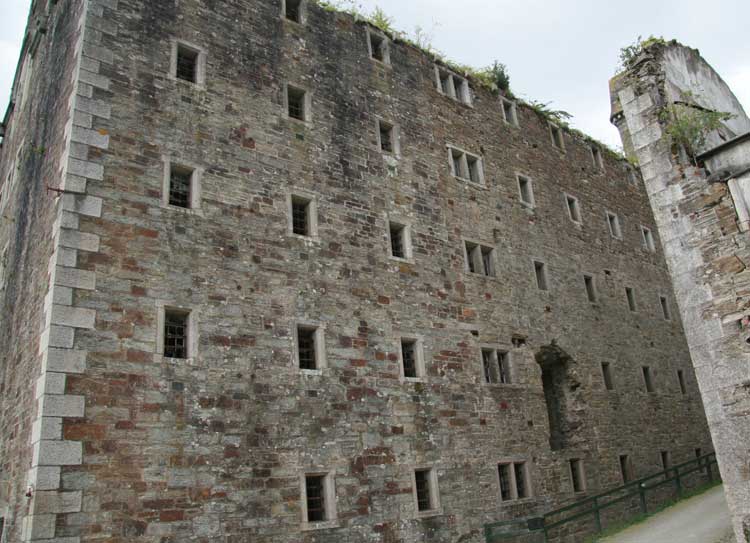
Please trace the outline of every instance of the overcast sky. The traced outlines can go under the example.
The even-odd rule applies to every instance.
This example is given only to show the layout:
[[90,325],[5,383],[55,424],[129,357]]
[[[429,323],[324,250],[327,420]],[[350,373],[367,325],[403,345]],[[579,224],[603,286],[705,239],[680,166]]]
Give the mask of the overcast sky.
[[[697,0],[634,0],[610,2],[601,0],[354,0],[368,13],[377,5],[394,18],[397,29],[410,33],[419,25],[428,33],[435,48],[457,62],[481,68],[497,60],[508,65],[513,91],[523,98],[552,103],[551,107],[568,111],[574,115],[572,125],[613,146],[621,145],[617,132],[609,123],[608,79],[614,74],[620,48],[633,42],[638,36],[661,35],[669,39],[673,38],[698,49],[730,85],[747,110],[750,105],[750,42],[747,37],[750,18],[750,0],[717,0],[709,3]],[[30,0],[0,0],[2,15],[0,19],[0,116],[7,106]],[[254,0],[261,2],[276,2],[280,0]]]

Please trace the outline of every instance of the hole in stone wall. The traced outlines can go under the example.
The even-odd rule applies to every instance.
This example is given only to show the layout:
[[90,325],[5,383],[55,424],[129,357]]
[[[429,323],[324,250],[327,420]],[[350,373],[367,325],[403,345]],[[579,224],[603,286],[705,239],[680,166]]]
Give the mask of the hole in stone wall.
[[559,450],[569,447],[582,423],[579,418],[580,407],[577,403],[577,392],[581,384],[571,375],[571,365],[575,363],[572,358],[553,342],[550,346],[544,346],[536,353],[535,357],[542,369],[542,381],[547,408],[550,432],[550,445],[553,451]]

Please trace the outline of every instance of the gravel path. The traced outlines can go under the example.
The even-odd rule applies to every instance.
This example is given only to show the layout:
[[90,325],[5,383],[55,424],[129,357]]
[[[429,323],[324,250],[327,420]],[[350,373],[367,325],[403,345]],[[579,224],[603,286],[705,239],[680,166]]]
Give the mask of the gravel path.
[[614,536],[601,540],[602,543],[735,543],[729,512],[723,492],[723,487],[719,486],[705,493],[682,502],[637,525],[633,526]]

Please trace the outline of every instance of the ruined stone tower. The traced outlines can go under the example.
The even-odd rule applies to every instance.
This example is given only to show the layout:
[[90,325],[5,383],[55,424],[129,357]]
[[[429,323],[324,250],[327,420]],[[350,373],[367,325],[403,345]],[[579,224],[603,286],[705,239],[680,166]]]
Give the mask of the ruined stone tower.
[[294,0],[69,0],[34,2],[10,106],[3,125],[0,165],[0,298],[0,511],[4,543],[22,541],[163,543],[480,542],[484,522],[538,515],[553,507],[713,450],[654,220],[639,173],[590,139],[556,125],[542,113],[349,15]]
[[[697,51],[676,43],[657,40],[638,55],[624,73],[612,80],[613,121],[620,130],[626,150],[639,161],[668,263],[713,437],[738,542],[750,541],[750,495],[748,463],[750,388],[750,284],[748,235],[750,216],[750,120],[731,90]],[[693,141],[683,141],[679,135],[701,126],[705,126],[703,137]],[[712,119],[711,112],[732,115],[712,128],[701,120]]]

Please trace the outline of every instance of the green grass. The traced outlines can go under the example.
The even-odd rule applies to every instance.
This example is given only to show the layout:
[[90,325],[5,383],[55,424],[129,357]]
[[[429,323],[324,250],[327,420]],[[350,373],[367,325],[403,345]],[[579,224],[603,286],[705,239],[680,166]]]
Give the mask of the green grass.
[[686,500],[705,493],[714,488],[721,485],[722,481],[714,481],[714,482],[701,486],[689,491],[684,491],[681,498],[670,500],[662,504],[646,514],[640,514],[626,521],[612,525],[602,532],[593,535],[586,539],[584,543],[596,543],[601,541],[626,529],[641,523],[655,515],[680,503]]

